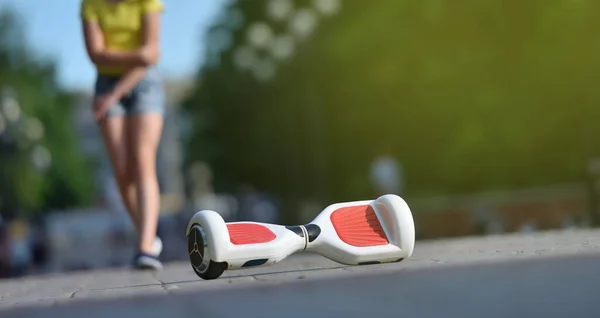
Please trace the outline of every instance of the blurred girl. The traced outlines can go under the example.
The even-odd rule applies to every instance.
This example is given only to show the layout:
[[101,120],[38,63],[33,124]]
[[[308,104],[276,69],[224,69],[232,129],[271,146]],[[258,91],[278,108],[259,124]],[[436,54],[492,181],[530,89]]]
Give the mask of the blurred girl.
[[104,142],[110,159],[121,196],[139,236],[138,252],[134,259],[134,265],[138,268],[161,269],[162,265],[158,258],[163,246],[156,234],[159,212],[159,190],[156,171],[156,154],[162,132],[164,105],[162,81],[155,67],[159,59],[160,22],[163,5],[160,0],[83,0],[81,6],[81,16],[86,50],[97,71],[93,109],[95,117],[99,124]]

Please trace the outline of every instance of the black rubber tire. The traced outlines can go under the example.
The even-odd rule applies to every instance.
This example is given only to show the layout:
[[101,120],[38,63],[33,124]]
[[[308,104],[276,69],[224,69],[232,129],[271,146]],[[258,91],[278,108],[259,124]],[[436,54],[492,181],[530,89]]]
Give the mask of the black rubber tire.
[[194,268],[194,272],[195,272],[197,276],[205,280],[211,280],[219,278],[224,272],[225,271],[227,267],[227,263],[223,262],[214,262],[211,259],[207,270],[203,273],[200,272]]
[[187,237],[188,241],[188,254],[192,268],[197,276],[205,280],[210,280],[219,278],[227,268],[228,264],[225,262],[216,262],[209,260],[207,267],[201,270],[201,265],[204,261],[204,239],[202,235],[202,227],[198,224],[193,224]]

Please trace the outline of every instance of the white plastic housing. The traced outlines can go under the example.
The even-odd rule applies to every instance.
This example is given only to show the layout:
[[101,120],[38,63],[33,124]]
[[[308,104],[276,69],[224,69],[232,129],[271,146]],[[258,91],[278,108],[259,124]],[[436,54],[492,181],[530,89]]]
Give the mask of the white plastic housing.
[[[342,264],[355,265],[362,263],[378,262],[383,263],[391,262],[410,257],[413,253],[415,242],[415,229],[412,214],[406,202],[397,195],[384,195],[375,200],[340,203],[331,205],[321,212],[311,223],[316,224],[321,228],[322,232],[313,242],[308,244],[307,250],[315,252],[325,257]],[[373,209],[387,237],[389,244],[376,246],[360,247],[349,245],[341,240],[330,220],[331,214],[341,208],[369,204]]]

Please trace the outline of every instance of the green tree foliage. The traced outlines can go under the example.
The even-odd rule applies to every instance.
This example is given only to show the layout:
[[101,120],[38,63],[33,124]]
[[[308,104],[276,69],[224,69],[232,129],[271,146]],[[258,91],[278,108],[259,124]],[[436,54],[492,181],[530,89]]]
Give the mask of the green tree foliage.
[[[210,40],[207,56],[210,63],[200,71],[197,90],[185,106],[198,123],[190,146],[192,160],[202,159],[211,162],[226,188],[245,180],[285,198],[296,196],[321,196],[328,201],[353,200],[371,196],[367,170],[370,161],[384,149],[391,149],[405,167],[408,195],[447,194],[578,181],[584,177],[588,157],[600,151],[600,89],[600,45],[596,31],[600,23],[600,3],[596,1],[518,0],[498,1],[456,0],[407,1],[380,0],[376,1],[342,1],[341,12],[330,18],[320,18],[318,28],[308,41],[298,42],[293,59],[277,63],[277,75],[269,82],[257,81],[248,71],[240,71],[234,63],[234,50],[245,42],[248,26],[257,21],[267,21],[277,33],[287,32],[287,24],[272,22],[265,15],[266,1],[236,1],[225,12],[242,12],[242,28],[231,28],[231,14],[216,21],[208,37],[230,29],[232,47],[219,53],[212,53]],[[296,8],[311,7],[314,1],[295,1]]]
[[[50,209],[65,208],[89,203],[94,191],[93,177],[87,163],[77,148],[77,137],[73,129],[71,113],[74,99],[69,93],[61,91],[57,84],[54,64],[37,56],[25,41],[22,23],[12,11],[6,10],[0,12],[0,86],[4,97],[11,96],[18,102],[22,118],[14,130],[0,133],[3,145],[0,150],[0,212],[5,215],[29,215]],[[46,170],[35,166],[33,159],[34,155],[33,144],[25,142],[18,143],[27,132],[26,118],[36,118],[43,124],[43,138],[37,143],[48,151],[51,157],[51,164]],[[3,118],[6,125],[6,114]]]

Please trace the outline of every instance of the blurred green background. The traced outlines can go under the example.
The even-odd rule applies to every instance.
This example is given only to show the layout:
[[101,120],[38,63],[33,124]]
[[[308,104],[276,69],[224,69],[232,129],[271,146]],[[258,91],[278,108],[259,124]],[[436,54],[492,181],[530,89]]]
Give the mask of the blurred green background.
[[[529,1],[458,1],[339,1],[339,13],[331,17],[315,14],[315,27],[304,40],[295,41],[290,58],[274,58],[273,45],[248,44],[248,30],[264,23],[270,28],[273,39],[283,41],[290,28],[287,20],[278,23],[265,14],[266,1],[240,1],[230,5],[227,15],[215,24],[208,36],[214,50],[207,53],[213,63],[200,72],[196,89],[184,106],[197,122],[190,142],[191,160],[208,160],[215,168],[220,188],[227,189],[240,182],[252,182],[289,200],[309,196],[332,202],[372,196],[366,168],[374,156],[389,150],[404,165],[407,197],[452,194],[545,185],[583,180],[587,172],[588,157],[598,154],[600,42],[597,35],[599,3],[594,1],[533,0]],[[253,57],[263,69],[244,69],[244,63],[237,63],[240,55]],[[314,1],[304,1],[308,7]]]
[[3,10],[0,14],[0,209],[3,217],[25,216],[32,217],[50,210],[91,204],[94,193],[94,182],[90,167],[90,159],[82,157],[73,123],[74,95],[59,88],[56,79],[56,67],[54,61],[40,58],[25,40],[23,21],[11,11]]

